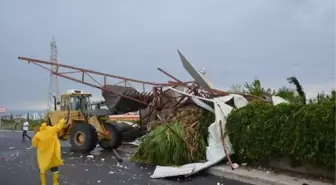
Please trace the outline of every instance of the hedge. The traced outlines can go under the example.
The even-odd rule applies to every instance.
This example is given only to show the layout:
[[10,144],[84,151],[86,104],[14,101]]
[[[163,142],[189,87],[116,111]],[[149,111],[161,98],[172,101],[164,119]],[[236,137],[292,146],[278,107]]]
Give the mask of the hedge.
[[[17,122],[10,120],[2,120],[2,122],[1,129],[10,130],[22,130],[23,126],[23,122]],[[31,131],[35,130],[35,129],[40,127],[41,123],[41,121],[39,120],[29,120],[29,131]]]
[[330,101],[326,102],[306,105],[298,104],[280,104],[276,106],[261,102],[253,102],[242,108],[234,111],[228,116],[227,130],[238,161],[245,162],[255,162],[260,164],[275,159],[284,157],[289,158],[293,161],[303,164],[308,164],[327,169],[335,169],[335,101]]

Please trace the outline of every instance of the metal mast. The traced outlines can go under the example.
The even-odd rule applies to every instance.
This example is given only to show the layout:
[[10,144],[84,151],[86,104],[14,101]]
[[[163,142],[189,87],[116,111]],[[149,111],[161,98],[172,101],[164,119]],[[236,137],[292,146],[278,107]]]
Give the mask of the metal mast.
[[[51,68],[50,76],[50,80],[48,96],[48,111],[53,111],[54,109],[54,101],[53,96],[55,96],[57,100],[59,95],[58,77],[51,72],[56,72],[58,67],[56,66],[58,65],[52,65]],[[58,63],[57,60],[57,50],[56,41],[54,37],[51,43],[50,44],[51,53],[50,57],[50,61],[53,63]]]

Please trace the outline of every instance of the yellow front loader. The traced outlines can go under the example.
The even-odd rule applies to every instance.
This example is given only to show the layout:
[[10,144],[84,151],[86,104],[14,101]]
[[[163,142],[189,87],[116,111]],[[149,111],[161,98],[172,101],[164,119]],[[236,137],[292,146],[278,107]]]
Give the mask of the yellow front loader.
[[[57,124],[60,119],[65,117],[68,113],[70,111],[69,123],[68,127],[64,128],[58,135],[59,139],[64,140],[70,140],[71,147],[72,151],[77,152],[89,152],[93,150],[98,143],[103,149],[114,149],[119,147],[122,143],[122,133],[118,130],[114,124],[106,122],[105,118],[111,113],[105,109],[93,109],[94,105],[90,104],[90,100],[91,94],[84,93],[76,90],[72,90],[67,92],[66,94],[61,94],[59,103],[56,101],[56,97],[54,97],[55,101],[55,110],[47,113],[44,119],[48,125],[53,125]],[[59,109],[57,109],[57,104],[59,105]]]

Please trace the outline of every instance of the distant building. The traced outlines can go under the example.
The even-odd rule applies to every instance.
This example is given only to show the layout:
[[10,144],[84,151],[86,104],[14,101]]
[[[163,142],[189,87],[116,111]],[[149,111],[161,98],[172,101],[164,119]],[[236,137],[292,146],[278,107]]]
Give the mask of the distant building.
[[17,115],[15,115],[14,118],[16,119],[20,119],[25,118],[25,115],[21,114]]
[[28,113],[25,113],[22,118],[25,119],[29,118],[28,117]]
[[34,112],[32,117],[34,117],[31,119],[35,120],[39,120],[40,119],[40,115],[36,112]]

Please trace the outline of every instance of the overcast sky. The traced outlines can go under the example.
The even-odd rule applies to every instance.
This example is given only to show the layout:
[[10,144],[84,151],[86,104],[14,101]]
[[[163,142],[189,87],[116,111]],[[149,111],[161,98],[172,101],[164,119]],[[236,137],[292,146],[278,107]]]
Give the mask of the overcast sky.
[[[158,0],[124,1],[102,0],[98,1],[78,0],[39,0],[0,0],[0,106],[5,106],[9,109],[45,109],[48,96],[49,73],[35,65],[25,63],[16,58],[22,56],[48,60],[50,53],[50,42],[55,35],[59,52],[59,62],[108,73],[150,81],[163,82],[171,80],[155,68],[161,67],[184,81],[192,79],[183,69],[176,50],[180,49],[185,56],[198,68],[206,68],[208,76],[217,88],[227,89],[233,84],[242,84],[247,81],[249,82],[256,78],[260,79],[265,87],[277,88],[285,85],[290,86],[286,80],[287,77],[296,76],[300,81],[309,96],[335,87],[335,0],[329,0],[181,0],[162,1]],[[68,89],[82,89],[93,93],[96,98],[100,98],[100,91],[65,80],[60,79],[59,84],[61,93]]]

